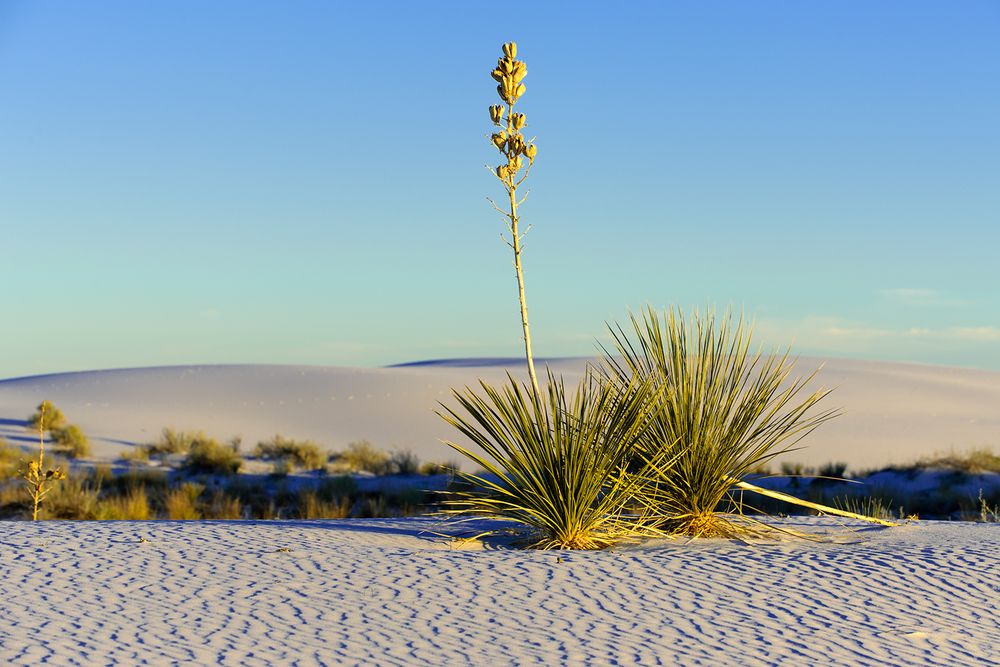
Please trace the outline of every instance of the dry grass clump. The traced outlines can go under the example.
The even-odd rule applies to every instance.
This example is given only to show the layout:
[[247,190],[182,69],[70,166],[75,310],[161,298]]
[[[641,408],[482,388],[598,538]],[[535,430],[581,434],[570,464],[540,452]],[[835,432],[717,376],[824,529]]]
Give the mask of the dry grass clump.
[[124,496],[113,496],[100,500],[95,509],[95,518],[99,520],[148,520],[153,518],[147,493],[145,487],[139,486],[128,490]]
[[168,491],[164,497],[163,505],[167,518],[171,520],[198,520],[202,518],[202,514],[199,508],[199,499],[204,491],[205,487],[195,483],[187,482]]
[[350,498],[346,496],[329,500],[324,500],[317,491],[309,490],[304,490],[299,493],[298,513],[300,519],[338,519],[350,516],[352,504]]
[[279,435],[275,436],[269,440],[258,443],[253,453],[254,458],[279,461],[287,463],[290,469],[298,468],[312,470],[324,468],[327,457],[318,444],[308,440],[299,441]]
[[718,322],[713,314],[693,316],[689,325],[679,311],[668,311],[662,319],[649,307],[640,316],[631,315],[632,331],[630,335],[619,326],[611,329],[618,356],[606,356],[605,371],[608,381],[622,387],[638,378],[652,383],[659,409],[653,410],[657,437],[642,439],[633,457],[636,462],[650,462],[656,457],[674,462],[670,469],[656,469],[651,483],[642,489],[639,499],[664,519],[664,528],[684,535],[728,537],[746,535],[746,521],[725,513],[734,490],[748,474],[789,449],[812,430],[837,414],[833,411],[815,411],[817,404],[829,393],[825,389],[803,394],[813,375],[792,379],[793,363],[786,352],[765,355],[761,350],[751,353],[751,327],[727,315]]
[[[509,376],[509,383],[498,389],[480,381],[482,394],[470,389],[453,392],[466,416],[448,408],[440,415],[485,452],[481,455],[453,442],[448,444],[489,474],[459,474],[482,491],[460,492],[446,503],[449,512],[498,517],[518,522],[534,531],[531,547],[546,549],[600,549],[637,534],[650,534],[644,514],[634,514],[634,498],[643,476],[627,471],[637,444],[648,433],[650,412],[654,405],[647,395],[648,384],[633,382],[622,388],[605,383],[589,371],[571,397],[562,382],[549,372],[547,392],[541,397]],[[665,470],[670,466],[656,455],[656,462]]]

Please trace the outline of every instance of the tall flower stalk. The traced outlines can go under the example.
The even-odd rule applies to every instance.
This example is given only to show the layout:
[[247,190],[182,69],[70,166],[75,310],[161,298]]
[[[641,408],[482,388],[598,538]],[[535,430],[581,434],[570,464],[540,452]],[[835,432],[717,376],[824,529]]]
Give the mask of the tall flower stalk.
[[519,229],[518,207],[525,199],[518,199],[518,188],[526,179],[537,153],[533,140],[525,140],[521,131],[526,125],[525,114],[514,111],[515,105],[526,89],[522,81],[528,72],[524,61],[516,60],[517,48],[513,41],[502,45],[503,56],[490,74],[498,82],[497,92],[503,104],[489,106],[489,113],[493,124],[500,129],[491,135],[491,141],[505,161],[492,171],[502,184],[508,197],[507,204],[503,209],[490,199],[491,205],[507,219],[510,240],[506,242],[513,250],[525,350],[530,381],[536,397],[541,396],[534,364],[521,259],[523,233]]
[[32,500],[32,522],[37,520],[40,505],[45,496],[51,491],[54,483],[66,477],[60,468],[44,469],[44,435],[46,428],[46,412],[51,409],[53,414],[52,421],[57,422],[61,418],[61,414],[45,400],[39,407],[37,415],[32,418],[34,421],[37,416],[37,428],[39,436],[39,447],[38,460],[30,461],[23,477]]

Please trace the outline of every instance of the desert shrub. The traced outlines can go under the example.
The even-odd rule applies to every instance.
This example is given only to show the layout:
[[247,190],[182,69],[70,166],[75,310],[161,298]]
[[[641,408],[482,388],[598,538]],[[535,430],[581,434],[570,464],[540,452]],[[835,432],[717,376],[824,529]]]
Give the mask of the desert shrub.
[[144,445],[148,457],[156,457],[161,458],[165,456],[188,453],[194,442],[208,440],[202,432],[190,432],[176,431],[171,428],[167,427],[162,429],[160,437],[156,441]]
[[390,455],[384,451],[376,449],[373,444],[366,440],[349,443],[347,449],[341,452],[336,452],[330,455],[330,460],[334,465],[335,469],[345,471],[355,472],[362,471],[378,475],[388,474],[390,470]]
[[268,460],[287,461],[292,468],[302,468],[312,470],[324,467],[326,459],[318,444],[308,440],[298,441],[277,434],[269,440],[258,443],[253,453],[253,457]]
[[[441,416],[484,452],[479,454],[453,442],[446,443],[490,474],[459,474],[473,485],[472,491],[454,491],[453,498],[445,501],[446,511],[511,519],[529,528],[533,533],[531,546],[538,548],[594,549],[608,547],[620,539],[646,531],[645,517],[633,515],[633,497],[644,472],[634,476],[625,471],[635,448],[649,430],[652,402],[647,395],[649,382],[631,381],[620,387],[601,381],[589,370],[571,397],[562,382],[549,372],[547,392],[542,396],[508,376],[508,383],[499,389],[481,381],[482,395],[471,389],[453,392],[465,415],[446,407]],[[653,457],[663,470],[670,466],[657,455]]]
[[411,450],[399,450],[392,453],[389,460],[388,467],[390,474],[405,475],[416,475],[420,468],[420,462],[418,457]]
[[[65,417],[61,411],[48,400],[43,400],[37,407],[35,413],[28,417],[27,426],[29,430],[37,432],[43,425],[45,431],[62,428],[66,425]],[[44,414],[44,424],[42,424],[43,418]]]
[[151,519],[150,503],[144,487],[135,487],[128,490],[124,496],[110,496],[100,499],[95,509],[95,518],[101,520],[147,520]]
[[164,508],[167,518],[171,520],[197,520],[202,518],[198,506],[198,501],[205,487],[195,483],[187,482],[168,491],[164,497]]
[[668,518],[664,525],[675,533],[709,536],[732,536],[746,533],[746,527],[720,511],[744,476],[790,448],[812,430],[835,415],[834,411],[814,412],[815,405],[829,392],[820,389],[801,399],[800,395],[813,376],[789,380],[793,365],[787,353],[765,355],[760,351],[750,353],[751,329],[740,319],[734,323],[730,315],[717,322],[715,316],[694,314],[689,326],[680,311],[669,310],[663,319],[650,307],[641,316],[631,315],[632,336],[619,326],[610,328],[618,356],[607,355],[604,367],[608,381],[623,387],[637,378],[648,381],[658,391],[648,394],[656,399],[653,437],[641,440],[634,461],[648,461],[657,456],[674,463],[670,470],[659,470],[642,490],[642,497],[658,514]]
[[190,472],[212,474],[229,475],[237,473],[242,465],[237,443],[222,444],[213,439],[200,436],[192,440],[183,466]]
[[83,458],[89,456],[91,452],[90,443],[88,439],[78,426],[70,424],[62,427],[50,429],[50,433],[55,449],[70,458]]

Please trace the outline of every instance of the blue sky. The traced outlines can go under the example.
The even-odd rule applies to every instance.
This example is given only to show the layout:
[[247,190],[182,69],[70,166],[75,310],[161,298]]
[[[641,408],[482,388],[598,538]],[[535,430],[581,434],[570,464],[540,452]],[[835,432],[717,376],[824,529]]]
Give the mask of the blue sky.
[[777,2],[523,3],[508,11],[496,3],[73,2],[0,0],[0,259],[4,304],[0,336],[0,377],[91,368],[196,363],[265,362],[372,366],[428,358],[520,354],[515,277],[499,219],[484,198],[502,193],[484,165],[494,162],[487,108],[497,100],[489,74],[503,41],[515,39],[529,72],[520,104],[539,149],[523,219],[532,225],[523,259],[536,355],[589,355],[611,322],[644,305],[742,309],[757,320],[759,341],[807,354],[1000,368],[1000,4],[993,2]]

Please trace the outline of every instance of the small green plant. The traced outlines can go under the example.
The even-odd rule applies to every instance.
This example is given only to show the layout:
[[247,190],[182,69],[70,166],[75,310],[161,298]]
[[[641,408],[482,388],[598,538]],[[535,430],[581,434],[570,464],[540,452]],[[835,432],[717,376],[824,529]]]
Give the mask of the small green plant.
[[[633,475],[628,469],[634,448],[649,428],[648,384],[633,382],[621,388],[602,382],[590,370],[571,397],[562,382],[549,373],[547,394],[542,398],[510,376],[507,384],[497,389],[480,380],[482,395],[470,389],[453,392],[465,415],[444,406],[446,413],[438,413],[485,453],[481,455],[453,442],[446,443],[489,474],[459,474],[472,485],[472,491],[456,491],[445,504],[451,514],[470,514],[510,519],[528,527],[533,533],[531,546],[543,549],[600,549],[637,534],[649,534],[645,515],[634,513],[633,498],[645,471]],[[669,470],[669,463],[655,456],[661,470]]]
[[39,440],[38,460],[31,460],[23,474],[23,478],[32,501],[32,520],[37,521],[41,502],[51,491],[55,483],[67,477],[60,467],[53,468],[45,466],[44,436],[46,429],[51,427],[48,418],[48,410],[53,410],[53,415],[57,420],[63,417],[47,400],[38,406],[37,420],[32,417],[32,422],[36,424]]
[[242,465],[242,459],[238,450],[239,442],[232,442],[228,444],[222,444],[215,440],[200,435],[191,442],[184,464],[184,468],[191,472],[224,475],[231,475],[237,473]]
[[253,453],[253,457],[261,459],[287,462],[291,469],[300,468],[311,470],[323,468],[327,458],[317,443],[308,440],[298,441],[280,435],[276,435],[269,440],[258,443]]
[[491,73],[492,78],[498,82],[497,92],[503,104],[489,106],[490,119],[499,130],[491,135],[490,140],[500,153],[503,163],[491,170],[500,181],[507,195],[507,201],[502,209],[490,198],[491,205],[506,219],[510,240],[506,241],[513,251],[518,290],[523,339],[531,387],[537,396],[540,392],[533,357],[521,257],[523,233],[519,229],[520,218],[517,210],[524,198],[518,199],[518,188],[526,180],[538,152],[533,140],[526,140],[521,131],[526,125],[525,114],[513,111],[516,103],[525,92],[525,86],[522,82],[527,73],[526,63],[516,59],[517,43],[509,42],[502,45],[503,55]]
[[718,323],[713,313],[703,317],[696,312],[689,326],[680,311],[669,310],[662,319],[651,307],[640,316],[631,315],[632,336],[619,326],[611,328],[617,355],[607,354],[604,366],[607,381],[624,387],[638,377],[656,387],[656,437],[642,440],[634,458],[648,463],[656,457],[675,462],[669,470],[660,470],[642,490],[642,497],[664,520],[664,526],[672,532],[694,536],[736,536],[748,533],[746,525],[723,512],[745,476],[790,448],[813,429],[836,415],[834,411],[813,412],[815,407],[829,392],[821,390],[799,397],[813,376],[790,380],[793,365],[787,353],[768,355],[751,352],[751,328],[727,315]]

